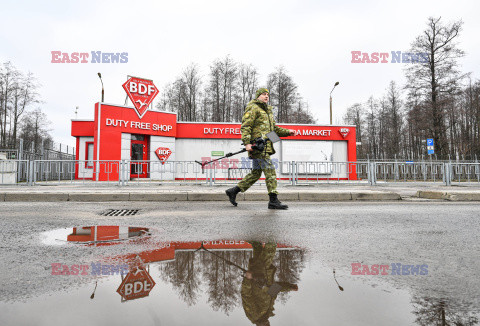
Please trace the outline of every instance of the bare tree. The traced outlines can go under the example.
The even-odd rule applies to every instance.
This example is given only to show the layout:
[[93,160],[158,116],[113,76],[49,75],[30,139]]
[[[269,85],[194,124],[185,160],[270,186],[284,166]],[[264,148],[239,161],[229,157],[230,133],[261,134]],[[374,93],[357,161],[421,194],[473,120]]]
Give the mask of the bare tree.
[[362,142],[364,130],[366,129],[364,117],[365,111],[361,103],[355,103],[354,105],[350,106],[347,110],[343,120],[347,124],[356,126],[356,142],[361,144],[357,148],[357,155],[360,159],[366,156],[365,144]]
[[411,92],[415,92],[421,94],[424,104],[424,119],[428,119],[431,123],[427,131],[427,136],[433,137],[437,151],[440,156],[446,156],[448,149],[446,130],[446,123],[445,110],[448,100],[448,96],[458,93],[461,80],[465,77],[457,69],[459,57],[464,56],[464,52],[458,48],[456,42],[462,27],[462,21],[457,21],[450,24],[444,24],[440,18],[429,17],[427,27],[421,35],[416,38],[411,47],[411,52],[417,54],[424,54],[425,63],[417,62],[411,63],[406,70],[407,84],[406,88]]
[[[434,325],[443,326],[454,326],[458,325],[465,326],[473,326],[478,324],[478,318],[469,303],[466,310],[463,303],[460,305],[445,299],[439,299],[423,297],[417,297],[413,299],[414,309],[415,307],[414,314],[417,316],[415,321],[418,325],[425,326],[430,326]],[[472,311],[468,311],[467,309],[472,309]]]
[[192,63],[186,68],[184,70],[180,76],[171,84],[167,84],[164,88],[160,102],[155,106],[161,111],[166,111],[177,112],[180,121],[197,121],[199,117],[198,109],[201,101],[201,75],[200,77],[198,66]]
[[391,81],[388,88],[386,98],[386,105],[387,113],[386,126],[382,129],[387,131],[385,136],[386,140],[385,144],[386,148],[385,152],[387,157],[391,158],[401,153],[401,145],[402,141],[401,137],[402,129],[402,116],[401,112],[402,108],[402,103],[400,97],[400,91],[396,85],[395,81]]
[[212,112],[212,120],[215,121],[229,122],[233,120],[234,105],[237,92],[237,88],[238,64],[232,60],[228,55],[223,60],[217,59],[210,65],[210,79],[206,91],[211,102]]
[[182,85],[181,89],[183,92],[182,96],[185,108],[186,121],[197,121],[197,115],[198,103],[200,94],[201,78],[199,74],[199,70],[197,64],[192,64],[183,71],[181,78]]
[[[177,112],[179,120],[186,121],[240,122],[247,104],[253,97],[258,86],[258,72],[254,66],[235,62],[229,55],[221,59],[214,60],[210,67],[207,81],[203,84],[197,64],[189,65],[174,82],[166,85],[163,90],[160,100],[155,107],[162,111]],[[273,73],[269,75],[269,82],[274,88],[272,92],[273,104],[279,107],[277,121],[287,123],[311,123],[315,122],[308,105],[296,91],[297,87],[291,77],[287,75],[284,68],[280,67]]]
[[297,86],[293,81],[292,77],[288,76],[283,66],[279,66],[273,73],[269,74],[267,84],[267,88],[269,88],[271,93],[271,98],[270,98],[272,105],[278,109],[276,118],[277,122],[281,122],[286,123],[290,122],[292,109],[298,99]]
[[39,107],[22,118],[22,124],[20,136],[25,141],[24,145],[28,148],[33,144],[34,151],[38,151],[43,141],[50,139],[49,132],[51,130],[49,127],[51,124],[46,115]]
[[[480,152],[480,100],[480,81],[472,82],[467,86],[463,86],[462,82],[468,74],[458,71],[457,60],[465,54],[459,50],[456,41],[462,26],[461,21],[446,25],[438,19],[429,18],[428,28],[413,42],[411,51],[417,59],[409,65],[405,71],[408,81],[406,98],[402,99],[402,93],[394,81],[390,82],[386,94],[377,101],[370,97],[366,104],[366,110],[361,110],[361,105],[357,104],[348,109],[344,120],[357,126],[357,140],[363,144],[357,148],[357,157],[365,159],[368,155],[373,158],[385,157],[391,159],[396,156],[407,159],[423,159],[426,155],[426,138],[434,138],[437,157],[444,159],[453,157],[459,159],[476,159]],[[419,62],[418,58],[424,60]]]
[[368,132],[367,136],[368,142],[368,146],[367,151],[371,158],[378,158],[379,149],[378,144],[378,121],[377,117],[378,111],[378,102],[371,96],[367,102],[367,124]]
[[16,81],[15,85],[12,90],[13,106],[12,111],[13,125],[12,142],[15,143],[17,139],[17,135],[19,120],[22,115],[25,111],[28,106],[35,103],[39,103],[39,96],[36,90],[38,87],[36,80],[30,71],[26,76],[22,76]]
[[240,98],[241,98],[238,109],[234,117],[234,121],[241,121],[244,109],[249,101],[254,97],[255,92],[258,87],[258,73],[255,67],[251,66],[253,65],[240,64],[238,71],[238,84],[240,92]]
[[3,68],[0,72],[0,84],[1,88],[0,95],[2,104],[1,113],[3,120],[4,121],[0,121],[1,131],[0,138],[0,145],[5,148],[9,142],[9,136],[7,133],[7,118],[10,114],[10,109],[9,104],[12,100],[11,97],[11,93],[14,89],[19,77],[19,72],[10,62],[6,62],[3,64]]

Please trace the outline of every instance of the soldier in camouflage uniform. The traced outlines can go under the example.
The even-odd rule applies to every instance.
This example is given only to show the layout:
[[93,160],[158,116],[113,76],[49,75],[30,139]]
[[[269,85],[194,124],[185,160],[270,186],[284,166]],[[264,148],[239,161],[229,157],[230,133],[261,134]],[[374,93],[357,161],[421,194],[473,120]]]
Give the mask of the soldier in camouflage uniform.
[[261,176],[262,170],[264,174],[270,200],[267,208],[274,209],[286,209],[289,207],[281,203],[277,197],[278,193],[276,189],[277,183],[275,167],[270,159],[270,155],[276,154],[272,142],[268,140],[265,147],[264,151],[261,152],[252,148],[252,141],[260,137],[265,138],[267,133],[274,131],[280,136],[283,137],[295,134],[295,131],[276,126],[272,110],[272,106],[267,105],[269,98],[269,91],[265,88],[259,88],[256,93],[256,98],[247,104],[242,120],[241,132],[243,143],[248,152],[249,158],[253,160],[252,171],[242,179],[236,186],[225,191],[231,203],[237,207],[236,196],[240,191],[244,192],[254,184]]
[[253,324],[258,325],[270,325],[268,318],[274,316],[274,303],[279,292],[290,291],[298,291],[298,285],[286,282],[275,282],[274,276],[277,268],[272,264],[276,251],[276,243],[266,243],[264,247],[260,242],[256,241],[250,242],[253,249],[253,257],[249,260],[248,271],[245,275],[242,283],[241,290],[242,304],[246,315]]

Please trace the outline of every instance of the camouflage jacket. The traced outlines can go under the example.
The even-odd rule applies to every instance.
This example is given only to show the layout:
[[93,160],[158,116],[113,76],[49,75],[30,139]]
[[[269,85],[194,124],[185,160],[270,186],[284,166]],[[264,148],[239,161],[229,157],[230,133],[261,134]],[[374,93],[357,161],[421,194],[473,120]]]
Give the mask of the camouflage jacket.
[[[256,99],[250,101],[247,105],[243,116],[241,129],[242,141],[244,145],[249,144],[255,139],[260,137],[265,138],[267,133],[274,131],[281,137],[289,136],[289,130],[287,129],[276,126],[272,111],[272,107]],[[268,140],[266,152],[272,155],[275,153],[272,142]]]
[[241,287],[241,295],[243,308],[248,319],[254,324],[265,321],[274,315],[274,306],[277,295],[269,293],[270,287],[275,283],[281,287],[279,291],[283,292],[292,290],[295,285],[287,282],[276,282],[274,278],[276,271],[276,267],[272,264],[276,251],[276,244],[266,244],[264,248],[261,247],[262,244],[251,242],[254,251],[253,258],[250,259],[248,269],[251,272],[254,279],[250,279],[244,278]]
[[268,293],[270,287],[275,283],[281,287],[280,292],[285,292],[293,290],[295,284],[284,282],[275,282],[274,277],[276,269],[272,264],[270,266],[264,269],[264,281],[263,286],[257,281],[245,278],[243,280],[241,288],[242,305],[247,318],[254,324],[264,321],[275,315],[274,312],[274,306],[277,296],[277,295],[272,296],[272,295]]

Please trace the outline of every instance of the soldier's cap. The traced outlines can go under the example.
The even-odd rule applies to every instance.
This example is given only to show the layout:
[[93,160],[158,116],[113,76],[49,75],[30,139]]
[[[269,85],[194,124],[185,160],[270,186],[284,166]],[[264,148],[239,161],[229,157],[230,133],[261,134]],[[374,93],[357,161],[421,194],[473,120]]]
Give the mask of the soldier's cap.
[[269,95],[269,90],[265,88],[260,88],[256,91],[256,95],[255,99],[257,99],[260,95],[264,93],[268,93]]

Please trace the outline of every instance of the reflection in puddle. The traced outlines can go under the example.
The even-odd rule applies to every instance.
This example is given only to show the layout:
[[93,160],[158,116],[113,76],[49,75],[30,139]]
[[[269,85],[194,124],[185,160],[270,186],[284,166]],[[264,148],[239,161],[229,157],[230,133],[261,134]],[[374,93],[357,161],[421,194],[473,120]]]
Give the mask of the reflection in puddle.
[[468,302],[459,309],[459,305],[447,300],[430,299],[390,287],[385,282],[375,289],[359,278],[321,264],[321,251],[320,258],[312,258],[312,252],[295,246],[268,241],[225,240],[205,241],[159,241],[154,230],[143,227],[89,226],[43,233],[42,242],[46,244],[70,243],[68,250],[86,249],[98,254],[95,262],[83,262],[88,275],[88,284],[74,283],[83,275],[72,273],[72,262],[46,270],[53,282],[72,281],[66,292],[56,292],[53,296],[41,295],[24,303],[0,303],[0,325],[31,324],[44,319],[45,309],[53,310],[56,319],[70,321],[69,325],[94,324],[154,324],[177,325],[189,324],[204,325],[246,324],[267,325],[271,322],[276,325],[318,325],[320,320],[327,325],[347,325],[368,324],[391,325],[478,325],[478,317]]
[[443,300],[427,298],[414,298],[413,302],[414,308],[414,313],[416,316],[416,323],[419,325],[460,325],[469,326],[478,324],[478,316],[471,312],[460,307],[456,307],[448,300]]
[[103,244],[101,243],[115,244],[121,241],[134,239],[150,235],[148,228],[142,227],[133,227],[111,226],[89,226],[85,227],[74,227],[72,233],[67,236],[67,242],[77,242],[91,244]]
[[151,235],[149,228],[143,227],[104,226],[83,226],[63,229],[59,229],[46,232],[43,232],[40,236],[42,243],[48,245],[63,245],[65,242],[99,246],[104,245],[111,245],[118,244],[125,241],[135,241],[143,238],[147,238]]
[[[208,302],[214,311],[220,310],[227,314],[242,304],[246,314],[251,321],[266,320],[273,315],[273,307],[278,294],[284,303],[287,301],[287,291],[298,290],[297,282],[304,267],[304,250],[271,243],[267,243],[239,241],[236,245],[221,245],[208,243],[187,243],[173,245],[183,247],[175,253],[175,259],[160,266],[161,274],[163,280],[171,283],[179,297],[190,306],[196,304],[201,294],[201,288],[203,283]],[[203,248],[199,251],[193,249]]]

